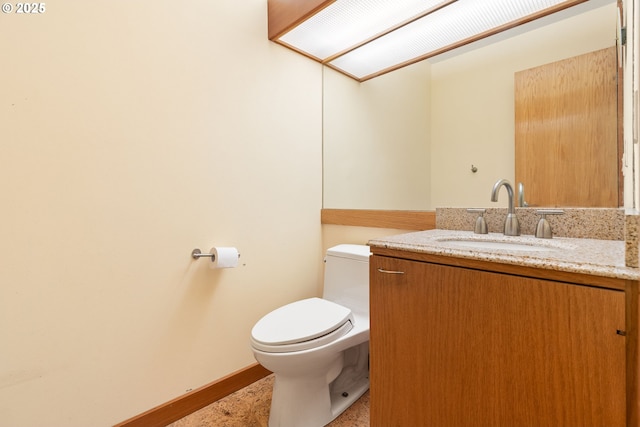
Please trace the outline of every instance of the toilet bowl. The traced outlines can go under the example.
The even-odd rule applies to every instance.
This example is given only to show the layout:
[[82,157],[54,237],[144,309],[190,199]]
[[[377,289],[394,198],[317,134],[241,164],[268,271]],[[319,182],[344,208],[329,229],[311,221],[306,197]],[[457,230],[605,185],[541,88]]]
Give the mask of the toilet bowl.
[[362,245],[338,245],[328,250],[325,259],[325,278],[322,298],[309,298],[288,304],[269,313],[257,322],[252,330],[250,339],[254,356],[259,363],[275,374],[269,422],[269,427],[321,427],[332,421],[369,389],[368,357],[369,353],[369,247]]

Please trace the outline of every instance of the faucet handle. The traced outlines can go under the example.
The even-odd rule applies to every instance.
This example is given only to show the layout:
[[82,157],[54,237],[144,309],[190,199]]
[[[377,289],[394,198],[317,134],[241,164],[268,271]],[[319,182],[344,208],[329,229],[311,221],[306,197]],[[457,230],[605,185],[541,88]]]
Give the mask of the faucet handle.
[[483,216],[487,209],[481,208],[470,208],[466,211],[470,213],[475,213],[479,214],[476,220],[474,231],[475,234],[488,234],[488,228],[485,220]]
[[540,238],[545,238],[549,239],[553,237],[551,227],[546,218],[546,215],[559,215],[564,214],[564,211],[560,209],[540,209],[535,212],[540,215],[542,215],[537,225],[535,233],[535,237]]

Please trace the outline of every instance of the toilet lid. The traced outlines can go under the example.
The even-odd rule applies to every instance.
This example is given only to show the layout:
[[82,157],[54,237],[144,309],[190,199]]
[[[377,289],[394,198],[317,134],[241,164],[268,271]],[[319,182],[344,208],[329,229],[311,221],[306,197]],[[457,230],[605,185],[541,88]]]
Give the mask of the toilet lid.
[[343,335],[350,329],[353,322],[351,310],[345,307],[327,300],[316,298],[310,298],[291,303],[281,307],[269,313],[259,320],[253,328],[251,335],[252,341],[260,347],[267,346],[285,346],[312,340],[329,335],[337,329],[345,330],[345,323],[349,323],[348,328],[344,333],[337,334],[336,338]]

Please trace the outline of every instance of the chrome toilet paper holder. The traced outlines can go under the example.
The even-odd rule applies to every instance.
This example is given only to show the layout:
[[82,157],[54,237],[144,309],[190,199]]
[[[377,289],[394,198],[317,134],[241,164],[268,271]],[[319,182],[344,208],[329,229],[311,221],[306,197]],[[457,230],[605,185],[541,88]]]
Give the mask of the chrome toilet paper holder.
[[[191,255],[192,258],[197,260],[198,259],[204,257],[210,257],[212,262],[215,261],[215,254],[211,253],[207,253],[205,254],[198,248],[192,250]],[[240,253],[238,253],[238,258],[240,258]]]
[[210,253],[206,254],[203,254],[201,250],[198,248],[192,250],[191,255],[193,259],[198,259],[204,257],[210,257],[212,261],[215,261],[215,254]]

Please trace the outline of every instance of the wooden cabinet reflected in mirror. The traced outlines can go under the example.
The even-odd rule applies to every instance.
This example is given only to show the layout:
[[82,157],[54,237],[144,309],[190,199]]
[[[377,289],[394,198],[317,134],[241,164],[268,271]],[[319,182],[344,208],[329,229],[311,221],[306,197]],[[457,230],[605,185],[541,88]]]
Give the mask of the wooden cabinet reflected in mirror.
[[515,73],[515,182],[524,184],[524,198],[529,206],[615,207],[623,205],[619,182],[620,156],[618,142],[618,68],[617,51],[616,46]]

